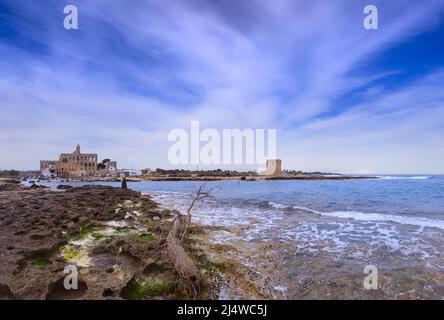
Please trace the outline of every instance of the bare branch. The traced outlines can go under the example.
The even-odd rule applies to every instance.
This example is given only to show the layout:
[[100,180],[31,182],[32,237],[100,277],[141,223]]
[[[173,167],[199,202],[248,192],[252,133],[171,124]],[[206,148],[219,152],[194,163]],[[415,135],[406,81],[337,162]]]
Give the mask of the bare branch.
[[[181,237],[181,242],[182,242],[185,236],[192,218],[192,216],[191,212],[197,201],[200,201],[208,198],[213,200],[217,203],[211,193],[217,186],[217,185],[207,189],[207,182],[204,182],[197,188],[196,193],[193,198],[186,212],[187,212],[187,219],[185,227]],[[218,206],[219,205],[216,205],[216,211]],[[215,213],[214,211],[213,216]]]
[[[166,241],[169,255],[171,260],[172,261],[177,272],[185,284],[189,292],[195,297],[197,296],[199,289],[197,278],[198,269],[193,261],[186,253],[182,245],[186,233],[191,222],[192,214],[191,212],[197,201],[208,199],[212,200],[216,202],[216,207],[213,216],[218,208],[218,203],[211,193],[217,187],[217,185],[207,189],[206,182],[195,188],[196,192],[186,212],[186,218],[178,212],[173,222],[173,226],[169,233]],[[181,232],[182,226],[183,228],[183,232]]]

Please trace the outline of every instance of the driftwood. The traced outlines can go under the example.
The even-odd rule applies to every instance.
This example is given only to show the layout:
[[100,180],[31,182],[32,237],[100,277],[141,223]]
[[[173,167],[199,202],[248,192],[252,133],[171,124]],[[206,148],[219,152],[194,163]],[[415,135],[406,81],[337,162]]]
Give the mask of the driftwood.
[[175,268],[178,274],[184,283],[187,289],[192,296],[196,297],[199,292],[199,286],[197,282],[197,277],[198,269],[196,265],[192,259],[188,256],[183,247],[179,236],[183,228],[183,219],[179,212],[173,222],[173,225],[167,237],[167,249],[169,257]]
[[192,218],[191,212],[196,202],[208,198],[214,199],[210,193],[215,188],[206,189],[206,184],[202,184],[197,190],[195,195],[190,205],[187,210],[187,215],[184,216],[178,212],[175,218],[171,229],[168,234],[166,242],[168,254],[178,274],[184,283],[190,294],[195,298],[200,293],[200,288],[197,275],[198,273],[198,268],[192,259],[188,256],[183,247],[182,244]]

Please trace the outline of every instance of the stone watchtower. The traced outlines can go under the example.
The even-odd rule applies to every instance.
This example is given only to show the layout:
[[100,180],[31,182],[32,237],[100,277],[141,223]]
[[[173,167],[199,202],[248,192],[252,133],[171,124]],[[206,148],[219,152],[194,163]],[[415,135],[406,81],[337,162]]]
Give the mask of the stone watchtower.
[[263,175],[276,177],[280,177],[282,172],[281,171],[281,159],[271,159],[266,161],[266,169],[263,173]]

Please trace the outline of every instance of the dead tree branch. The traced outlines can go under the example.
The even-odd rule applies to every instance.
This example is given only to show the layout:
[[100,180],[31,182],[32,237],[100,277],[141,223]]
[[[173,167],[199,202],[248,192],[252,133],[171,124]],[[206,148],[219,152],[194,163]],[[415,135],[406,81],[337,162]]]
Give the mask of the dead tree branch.
[[185,218],[179,211],[176,215],[175,219],[173,221],[173,225],[167,237],[167,248],[169,256],[178,274],[185,283],[188,290],[193,297],[197,297],[199,290],[199,286],[197,282],[197,277],[198,269],[194,262],[186,253],[182,245],[185,236],[191,221],[193,208],[197,202],[206,199],[216,200],[210,193],[217,187],[207,188],[205,183],[203,183],[196,189],[196,193],[186,212]]
[[195,196],[193,198],[191,203],[186,212],[187,214],[187,219],[185,227],[181,237],[181,241],[183,241],[190,223],[191,223],[191,220],[192,216],[191,212],[196,202],[206,199],[209,199],[214,201],[216,205],[215,210],[213,214],[215,213],[218,207],[218,204],[216,200],[212,194],[211,194],[214,189],[218,187],[218,185],[208,188],[206,183],[203,183],[197,188]]

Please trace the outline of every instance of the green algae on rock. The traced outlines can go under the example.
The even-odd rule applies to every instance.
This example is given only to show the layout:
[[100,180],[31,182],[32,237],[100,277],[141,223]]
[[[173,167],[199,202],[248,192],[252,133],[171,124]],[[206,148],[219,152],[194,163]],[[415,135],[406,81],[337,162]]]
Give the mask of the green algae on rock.
[[170,294],[177,290],[179,286],[177,282],[173,281],[173,282],[164,281],[158,277],[148,277],[140,282],[134,279],[131,281],[122,293],[123,297],[126,299],[130,299],[135,300],[158,296],[162,296]]

